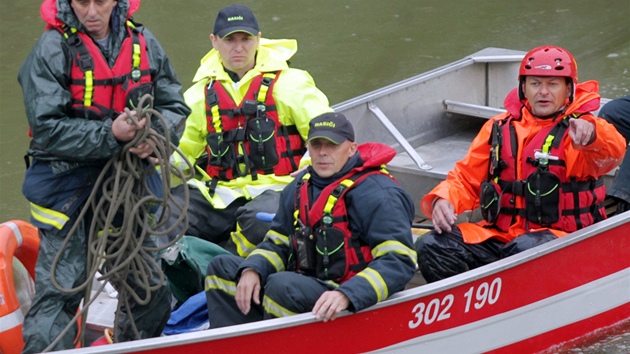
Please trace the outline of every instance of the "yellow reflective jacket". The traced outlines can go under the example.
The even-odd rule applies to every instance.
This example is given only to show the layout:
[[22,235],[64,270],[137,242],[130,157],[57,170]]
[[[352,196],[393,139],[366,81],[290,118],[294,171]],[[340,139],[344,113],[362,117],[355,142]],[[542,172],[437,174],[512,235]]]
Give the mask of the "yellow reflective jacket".
[[[273,40],[261,38],[256,58],[256,65],[242,77],[236,84],[224,70],[218,50],[213,49],[201,59],[201,64],[193,80],[193,85],[183,95],[192,112],[187,121],[179,146],[186,157],[192,164],[206,151],[207,124],[204,88],[211,80],[221,84],[237,104],[241,102],[254,78],[266,72],[282,71],[275,83],[273,94],[280,122],[284,125],[295,125],[303,139],[307,137],[310,119],[324,113],[332,111],[327,98],[315,85],[313,78],[305,71],[289,67],[287,61],[297,52],[297,41],[286,39]],[[198,188],[215,208],[223,208],[237,198],[244,197],[250,199],[269,189],[280,190],[294,178],[289,176],[261,175],[254,181],[250,175],[227,181],[219,181],[215,190],[215,194],[211,196],[205,182],[210,179],[202,169],[197,168],[197,172],[204,177],[190,181],[189,184]],[[176,164],[178,155],[173,155]]]

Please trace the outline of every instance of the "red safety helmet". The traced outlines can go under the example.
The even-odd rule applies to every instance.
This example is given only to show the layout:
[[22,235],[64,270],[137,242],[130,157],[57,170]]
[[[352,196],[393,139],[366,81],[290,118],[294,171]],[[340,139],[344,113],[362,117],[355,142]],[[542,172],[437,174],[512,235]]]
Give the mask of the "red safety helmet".
[[572,54],[563,48],[555,46],[542,46],[533,49],[526,54],[521,63],[519,71],[519,97],[521,100],[525,99],[523,88],[524,80],[525,76],[555,76],[571,78],[572,86],[570,101],[572,102],[578,79],[577,72],[577,64]]

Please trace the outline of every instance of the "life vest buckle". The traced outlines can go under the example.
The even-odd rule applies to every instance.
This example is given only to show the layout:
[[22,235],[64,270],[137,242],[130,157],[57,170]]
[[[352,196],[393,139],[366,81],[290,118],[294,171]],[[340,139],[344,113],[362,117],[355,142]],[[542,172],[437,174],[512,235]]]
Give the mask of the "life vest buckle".
[[74,34],[72,34],[68,36],[66,42],[67,40],[68,45],[76,47],[78,47],[82,42],[78,35]]
[[257,105],[257,101],[253,100],[244,100],[243,103],[239,113],[240,113],[245,116],[254,116],[258,110]]
[[540,164],[547,165],[549,160],[559,160],[559,156],[550,155],[550,154],[546,152],[542,152],[538,149],[534,151],[534,158],[540,162]]
[[94,66],[93,59],[89,56],[80,56],[77,61],[77,63],[81,70],[84,72],[88,71],[93,70]]
[[273,80],[273,78],[272,77],[268,77],[266,76],[262,78],[261,83],[262,85],[269,86]]
[[525,187],[527,182],[523,180],[518,180],[511,182],[511,190],[512,194],[516,195],[521,196],[525,195]]
[[209,85],[207,90],[206,97],[206,103],[208,107],[213,107],[217,105],[219,101],[217,92]]
[[131,72],[131,77],[133,81],[133,82],[137,82],[140,80],[141,76],[141,72],[139,68],[135,67],[134,67]]
[[260,102],[258,102],[257,109],[257,117],[263,117],[265,114],[266,110],[266,106],[264,103]]
[[333,218],[331,214],[327,213],[322,218],[322,223],[327,227],[332,227],[333,222]]

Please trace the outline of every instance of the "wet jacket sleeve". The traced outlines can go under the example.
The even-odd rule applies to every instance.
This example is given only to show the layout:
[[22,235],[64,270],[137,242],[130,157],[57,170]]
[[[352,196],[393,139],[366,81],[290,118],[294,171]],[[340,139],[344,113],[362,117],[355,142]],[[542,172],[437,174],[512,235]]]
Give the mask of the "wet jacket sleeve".
[[346,197],[351,230],[353,234],[358,234],[366,244],[370,247],[373,259],[366,268],[337,288],[346,295],[350,301],[349,311],[359,311],[386,299],[391,295],[403,289],[413,276],[416,270],[417,256],[412,243],[411,226],[415,213],[412,198],[400,186],[387,176],[383,175],[373,175],[366,179],[350,191]]
[[[151,71],[151,75],[154,85],[154,107],[165,119],[169,127],[172,143],[177,145],[182,134],[187,116],[190,114],[190,110],[184,101],[182,94],[182,87],[177,77],[168,57],[160,44],[150,31],[144,28],[143,32],[147,45]],[[165,130],[160,123],[158,126],[154,126],[159,133],[164,134]]]
[[112,120],[96,121],[72,117],[68,115],[72,100],[69,85],[69,75],[71,67],[71,54],[61,34],[55,30],[48,30],[42,35],[21,67],[18,80],[22,87],[26,113],[33,138],[33,144],[38,147],[39,154],[51,155],[57,159],[63,160],[84,161],[109,159],[121,150],[122,146],[115,139],[111,129]]
[[[570,142],[565,145],[565,153],[567,164],[567,173],[572,176],[597,178],[602,176],[617,166],[621,162],[626,150],[626,145],[624,137],[617,131],[615,127],[604,119],[589,114],[579,117],[594,124],[595,128],[595,139],[590,145],[574,147]],[[566,139],[570,139],[567,133]]]

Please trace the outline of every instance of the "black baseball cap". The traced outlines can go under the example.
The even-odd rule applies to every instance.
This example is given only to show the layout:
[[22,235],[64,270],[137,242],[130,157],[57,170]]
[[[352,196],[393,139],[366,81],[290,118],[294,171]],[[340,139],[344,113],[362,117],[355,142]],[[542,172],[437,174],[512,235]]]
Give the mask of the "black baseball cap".
[[354,142],[354,131],[352,125],[342,113],[325,113],[310,120],[310,126],[307,141],[307,143],[316,138],[324,138],[338,145],[347,140]]
[[258,22],[252,11],[248,7],[240,5],[231,5],[220,10],[215,21],[214,29],[213,33],[221,38],[223,38],[228,35],[237,32],[245,32],[256,37],[260,31]]

